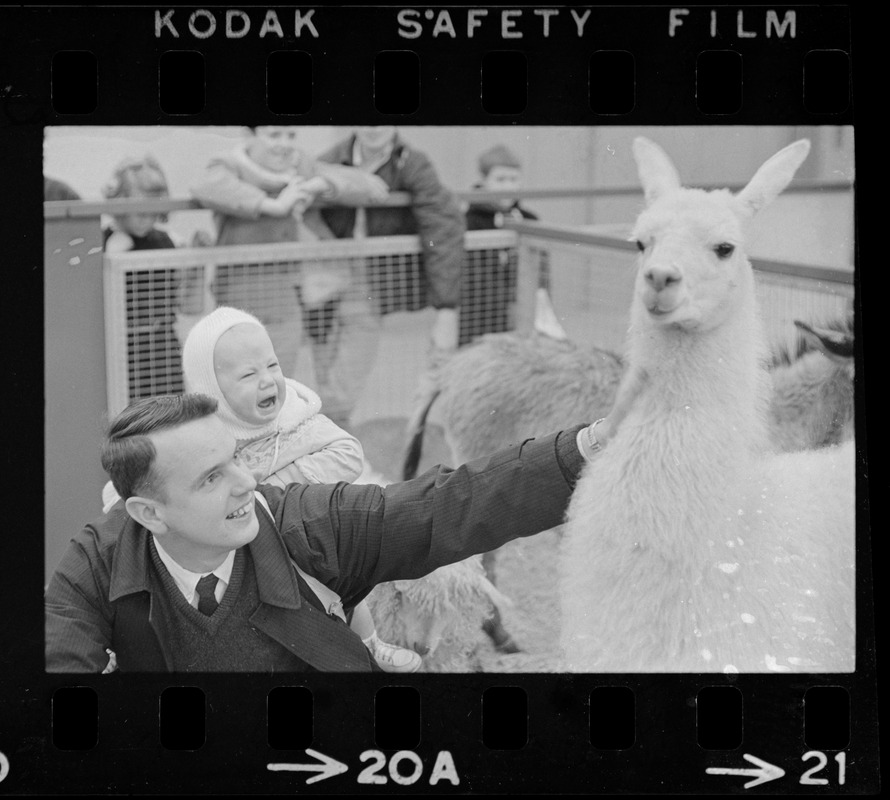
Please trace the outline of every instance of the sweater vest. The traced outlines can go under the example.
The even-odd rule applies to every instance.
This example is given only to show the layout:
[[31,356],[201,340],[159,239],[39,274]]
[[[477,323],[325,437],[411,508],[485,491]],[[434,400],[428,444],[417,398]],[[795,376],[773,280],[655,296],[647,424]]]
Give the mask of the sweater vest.
[[239,548],[236,552],[230,581],[219,605],[210,617],[190,605],[161,561],[152,541],[151,551],[154,573],[164,589],[155,593],[156,609],[164,618],[169,635],[169,650],[173,657],[173,670],[179,672],[291,672],[314,671],[311,667],[285,647],[250,624],[250,618],[260,605],[255,571],[248,547]]

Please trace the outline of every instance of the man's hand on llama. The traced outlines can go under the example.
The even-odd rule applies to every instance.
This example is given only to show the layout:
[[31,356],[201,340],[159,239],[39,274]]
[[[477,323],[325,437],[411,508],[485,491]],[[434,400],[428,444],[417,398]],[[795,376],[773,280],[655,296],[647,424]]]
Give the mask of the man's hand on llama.
[[649,378],[648,373],[641,367],[631,366],[623,377],[619,386],[615,402],[609,414],[586,428],[581,430],[578,435],[579,448],[587,460],[591,460],[595,455],[615,434],[620,424],[627,415]]
[[610,412],[597,429],[597,435],[602,445],[608,440],[613,437],[620,424],[627,415],[634,403],[640,395],[649,379],[649,375],[643,367],[631,366],[623,377],[619,386],[615,402]]

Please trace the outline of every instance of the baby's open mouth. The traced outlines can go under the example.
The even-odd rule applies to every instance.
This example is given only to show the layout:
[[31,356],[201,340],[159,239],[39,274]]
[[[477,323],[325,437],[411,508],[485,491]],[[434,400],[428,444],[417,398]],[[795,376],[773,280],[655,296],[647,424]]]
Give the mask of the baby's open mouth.
[[260,401],[258,405],[261,409],[266,410],[273,407],[277,400],[277,395],[273,395]]

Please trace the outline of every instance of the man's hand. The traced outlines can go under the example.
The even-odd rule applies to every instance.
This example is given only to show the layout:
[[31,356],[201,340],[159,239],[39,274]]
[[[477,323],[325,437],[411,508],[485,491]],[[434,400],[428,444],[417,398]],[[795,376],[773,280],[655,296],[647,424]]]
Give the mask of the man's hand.
[[587,460],[592,460],[596,453],[614,436],[622,422],[641,393],[649,379],[648,373],[644,369],[631,367],[622,378],[612,409],[606,417],[581,430],[578,435],[578,445],[582,453]]
[[631,367],[622,378],[612,409],[603,422],[598,426],[596,431],[599,441],[603,443],[614,436],[620,424],[627,415],[635,401],[641,393],[649,379],[649,375],[644,369]]
[[389,185],[381,178],[375,174],[368,174],[368,183],[369,201],[372,203],[379,203],[385,201],[389,195],[390,191]]

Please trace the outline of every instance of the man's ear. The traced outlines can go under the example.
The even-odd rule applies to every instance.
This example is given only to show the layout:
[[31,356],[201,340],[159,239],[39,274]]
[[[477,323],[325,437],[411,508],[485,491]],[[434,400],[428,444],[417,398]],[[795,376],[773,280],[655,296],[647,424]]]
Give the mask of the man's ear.
[[168,528],[163,517],[163,504],[156,499],[133,495],[125,501],[125,506],[130,516],[148,530],[157,535],[161,535],[167,532]]

